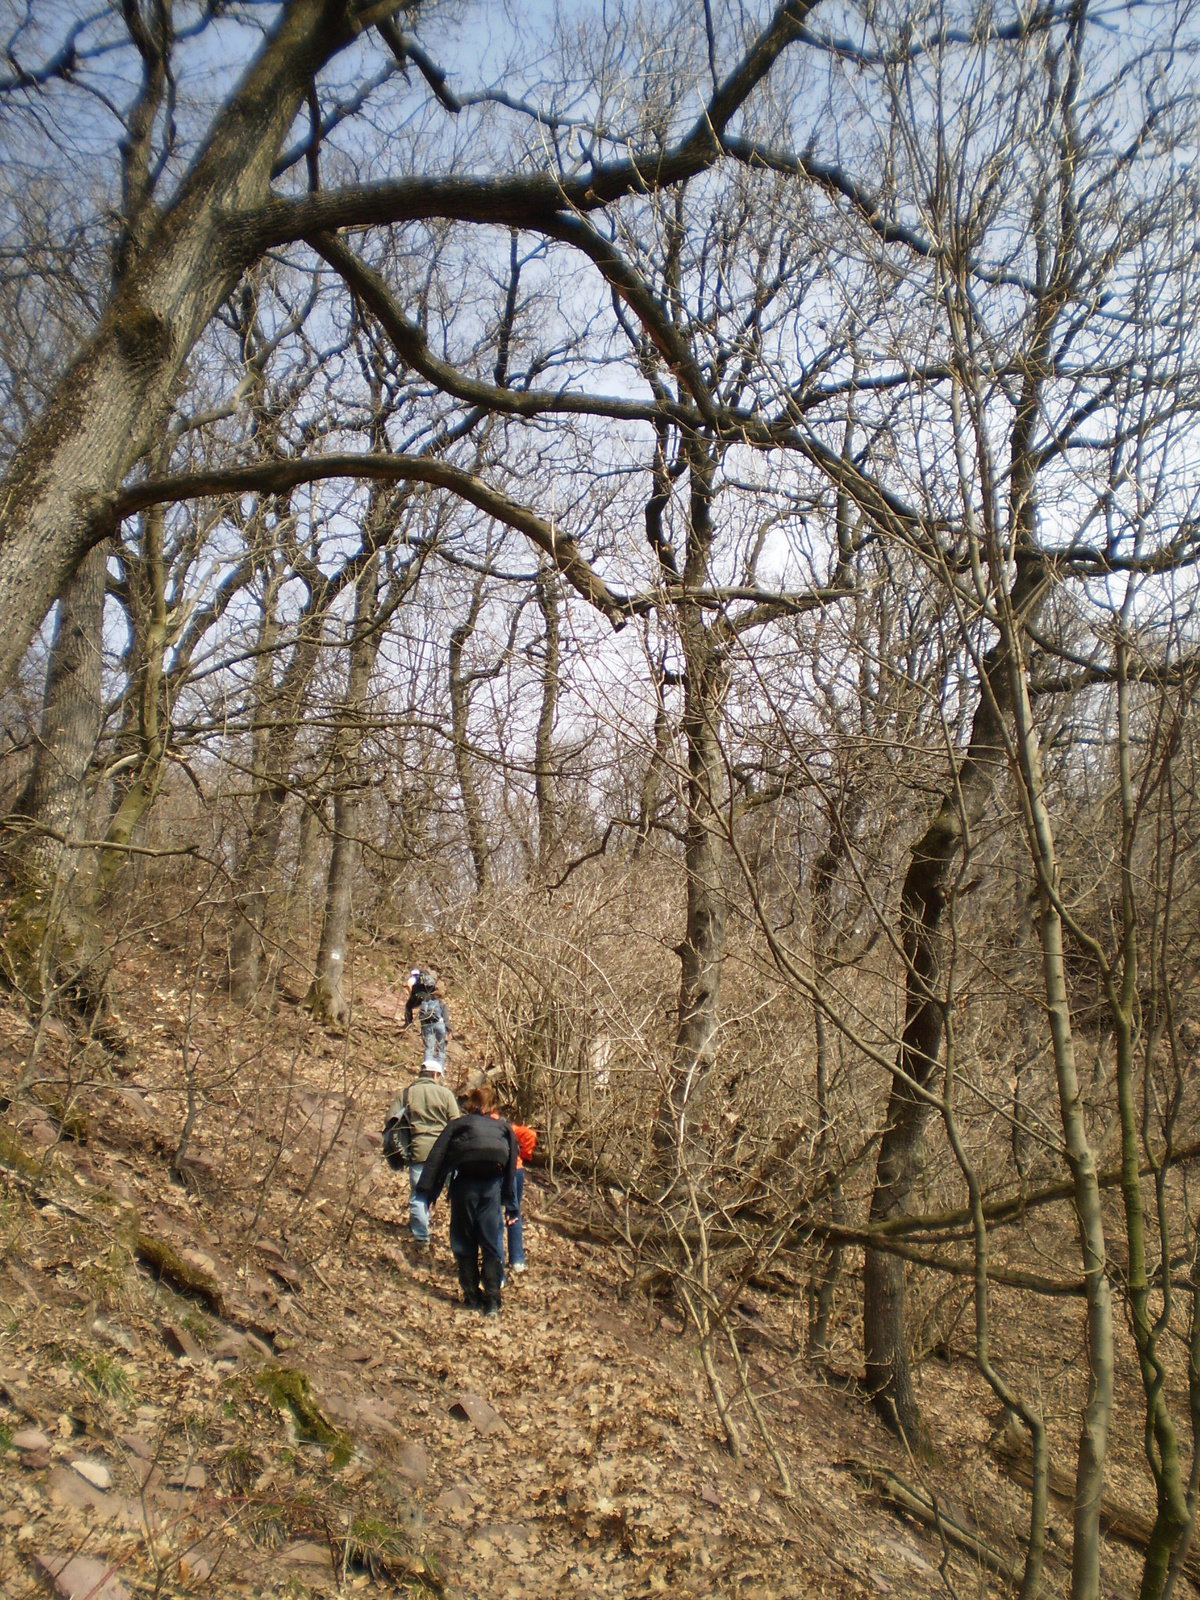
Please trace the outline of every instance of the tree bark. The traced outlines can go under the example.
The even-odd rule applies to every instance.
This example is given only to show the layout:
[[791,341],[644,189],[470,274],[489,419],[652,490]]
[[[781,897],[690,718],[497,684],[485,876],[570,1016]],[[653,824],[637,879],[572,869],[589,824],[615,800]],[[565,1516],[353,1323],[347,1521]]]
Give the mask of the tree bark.
[[255,771],[258,784],[246,846],[238,872],[238,888],[234,898],[229,960],[231,997],[246,1006],[255,999],[259,987],[262,947],[270,889],[278,855],[293,752],[300,727],[303,702],[317,660],[327,607],[327,603],[311,609],[304,620],[279,685],[273,683],[269,654],[264,655],[267,676],[254,706],[259,729],[256,739]]
[[9,851],[21,881],[39,891],[51,888],[62,870],[72,873],[74,852],[64,842],[76,834],[84,808],[84,780],[95,750],[101,724],[102,632],[107,566],[107,546],[99,544],[88,554],[66,586],[61,599],[48,663],[42,718],[33,767],[13,815],[28,823],[28,830]]
[[476,584],[467,618],[451,631],[448,668],[453,750],[456,774],[463,805],[466,836],[473,867],[477,893],[483,894],[487,890],[490,880],[490,853],[480,797],[476,786],[471,758],[469,723],[471,699],[470,676],[464,672],[463,661],[466,646],[474,631],[482,601],[482,579]]
[[1024,665],[1017,657],[1015,631],[1010,631],[1009,667],[1017,737],[1017,760],[1029,847],[1038,874],[1043,985],[1055,1065],[1066,1159],[1071,1175],[1085,1286],[1089,1391],[1081,1423],[1076,1470],[1071,1583],[1071,1600],[1098,1600],[1100,1592],[1100,1516],[1108,1436],[1114,1396],[1114,1348],[1111,1286],[1108,1275],[1101,1195],[1094,1154],[1089,1142],[1075,1057],[1064,951],[1059,871],[1053,828],[1046,801],[1039,738],[1032,714]]
[[[967,750],[931,824],[913,847],[901,894],[901,934],[907,963],[905,1021],[878,1154],[870,1214],[873,1224],[907,1213],[919,1175],[929,1107],[905,1079],[926,1088],[938,1067],[944,1022],[940,990],[943,964],[943,917],[971,830],[978,825],[1008,763],[1000,718],[1011,703],[1007,657],[998,646],[985,657],[983,683]],[[909,1365],[905,1311],[905,1264],[901,1258],[868,1249],[864,1269],[863,1328],[866,1384],[885,1423],[904,1435],[913,1449],[923,1448],[924,1436]],[[1032,575],[1018,581],[1021,604],[1033,582]]]
[[[685,839],[686,915],[684,937],[675,948],[681,964],[678,1021],[669,1086],[661,1102],[655,1137],[660,1149],[672,1148],[683,1165],[692,1160],[702,1128],[705,1091],[715,1059],[721,979],[726,943],[725,831],[728,825],[728,776],[720,737],[730,673],[723,641],[693,602],[681,601],[675,606],[684,660],[683,731],[688,757],[687,816]],[[689,587],[701,587],[713,539],[712,506],[715,471],[714,453],[698,442],[691,447],[689,461],[691,483],[688,550],[683,582]]]
[[91,914],[90,893],[81,893],[79,853],[69,842],[78,836],[86,815],[86,775],[97,745],[102,718],[102,636],[107,564],[107,543],[92,548],[68,583],[61,599],[48,665],[42,718],[32,771],[12,816],[21,828],[6,852],[18,893],[7,915],[2,937],[10,977],[34,1004],[42,1003],[49,988],[67,988],[89,1014],[103,1004],[109,964],[105,943]]
[[268,199],[272,163],[318,69],[353,37],[347,0],[291,0],[219,116],[174,201],[149,229],[90,341],[57,386],[44,412],[17,449],[0,490],[5,512],[0,537],[0,683],[8,683],[39,621],[107,527],[112,499],[128,471],[160,434],[174,387],[198,338],[260,245],[235,226],[236,216]]
[[368,688],[378,652],[380,635],[377,625],[380,557],[377,552],[363,569],[357,581],[346,691],[332,757],[333,797],[333,840],[327,880],[324,912],[315,972],[305,1003],[309,1010],[329,1027],[344,1029],[350,1020],[350,1008],[344,992],[345,960],[351,917],[353,880],[359,854],[359,801],[363,779],[361,755]]
[[[150,508],[144,516],[141,560],[130,564],[130,622],[133,634],[129,655],[125,726],[117,747],[134,762],[131,779],[125,783],[106,833],[106,843],[127,846],[157,794],[166,763],[170,723],[165,691],[164,664],[168,628],[165,567],[163,554],[164,510],[161,506]],[[108,849],[99,864],[96,883],[97,898],[103,898],[110,890],[126,856],[121,849]]]
[[561,648],[558,588],[553,571],[543,562],[536,581],[536,595],[545,630],[541,682],[541,704],[536,728],[534,757],[536,806],[538,822],[538,871],[544,880],[562,859],[553,753],[553,740],[557,711],[561,662]]

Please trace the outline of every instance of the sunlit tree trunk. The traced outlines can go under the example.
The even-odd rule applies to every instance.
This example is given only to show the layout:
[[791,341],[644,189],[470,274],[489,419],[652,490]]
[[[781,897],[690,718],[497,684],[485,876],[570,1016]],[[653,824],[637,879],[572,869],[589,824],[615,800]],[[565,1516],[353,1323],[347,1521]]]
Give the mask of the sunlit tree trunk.
[[61,599],[47,669],[42,718],[30,775],[10,821],[8,861],[17,889],[1,935],[11,976],[32,1001],[41,1002],[46,985],[69,988],[89,1012],[103,1001],[109,963],[105,943],[91,913],[91,896],[75,845],[87,813],[86,776],[96,748],[102,720],[102,641],[108,544],[90,550],[67,585]]
[[334,743],[332,762],[333,802],[333,837],[315,974],[305,1002],[311,1011],[330,1027],[345,1028],[351,1009],[345,995],[346,952],[350,928],[354,876],[359,857],[359,805],[363,779],[361,754],[369,685],[379,648],[378,609],[379,554],[366,563],[357,581],[346,691]]

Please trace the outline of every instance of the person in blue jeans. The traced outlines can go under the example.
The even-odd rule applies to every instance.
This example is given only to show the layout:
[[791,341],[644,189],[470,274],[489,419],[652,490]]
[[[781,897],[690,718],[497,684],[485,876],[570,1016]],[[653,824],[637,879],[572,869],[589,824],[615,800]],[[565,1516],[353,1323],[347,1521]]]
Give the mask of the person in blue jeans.
[[427,974],[414,968],[409,977],[409,995],[405,1006],[404,1029],[411,1025],[415,1013],[421,1029],[425,1066],[438,1065],[444,1071],[446,1059],[446,1042],[452,1034],[447,1006],[439,991],[439,979],[436,973]]
[[427,1254],[430,1247],[430,1211],[416,1196],[425,1162],[444,1128],[459,1115],[458,1100],[444,1082],[443,1068],[435,1061],[426,1061],[419,1076],[393,1105],[390,1115],[399,1115],[401,1105],[405,1108],[409,1135],[410,1230],[414,1246],[419,1254]]
[[450,1244],[456,1261],[464,1305],[490,1316],[500,1313],[502,1279],[501,1234],[506,1218],[516,1217],[516,1187],[517,1142],[509,1124],[495,1117],[496,1095],[489,1083],[469,1091],[463,1102],[463,1115],[445,1128],[427,1158],[413,1198],[431,1207],[448,1179],[450,1200]]
[[534,1129],[512,1122],[511,1125],[518,1149],[515,1179],[516,1215],[502,1222],[500,1232],[500,1255],[503,1262],[506,1252],[508,1267],[514,1274],[523,1274],[526,1269],[521,1209],[525,1183],[524,1160],[532,1155],[537,1141],[537,1134]]

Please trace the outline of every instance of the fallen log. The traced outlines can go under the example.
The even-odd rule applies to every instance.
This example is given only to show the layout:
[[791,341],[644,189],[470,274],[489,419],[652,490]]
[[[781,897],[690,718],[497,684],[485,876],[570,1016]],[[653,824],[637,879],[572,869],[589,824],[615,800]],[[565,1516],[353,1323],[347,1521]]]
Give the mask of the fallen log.
[[[1101,1530],[1108,1536],[1143,1552],[1149,1546],[1154,1519],[1105,1492],[1102,1497],[1099,1517]],[[989,1448],[1006,1474],[1025,1489],[1032,1488],[1032,1458],[1028,1440],[1022,1438],[1010,1427],[998,1431],[989,1442]],[[1070,1474],[1052,1465],[1048,1474],[1049,1496],[1066,1508],[1074,1508],[1075,1484]],[[1200,1591],[1200,1552],[1192,1551],[1185,1559],[1182,1570],[1194,1587]]]
[[928,1491],[905,1480],[887,1468],[852,1458],[843,1464],[861,1484],[877,1496],[888,1507],[910,1517],[936,1532],[946,1543],[970,1555],[982,1565],[1010,1582],[1016,1582],[1021,1564],[1019,1558],[997,1548],[984,1539],[947,1508],[940,1506]]

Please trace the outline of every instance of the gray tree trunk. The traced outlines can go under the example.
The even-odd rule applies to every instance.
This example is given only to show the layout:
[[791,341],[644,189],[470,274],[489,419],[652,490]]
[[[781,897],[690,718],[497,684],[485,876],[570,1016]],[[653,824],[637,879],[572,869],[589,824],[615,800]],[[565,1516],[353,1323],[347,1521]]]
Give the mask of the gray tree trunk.
[[542,692],[539,716],[535,734],[535,789],[538,824],[538,870],[544,880],[561,862],[561,848],[553,741],[557,710],[561,661],[561,649],[558,584],[552,570],[543,562],[536,583],[537,598],[545,629],[541,684]]
[[343,1030],[349,1022],[350,1008],[344,990],[347,942],[350,929],[354,875],[359,855],[359,802],[363,778],[361,752],[368,690],[381,638],[377,627],[379,560],[377,553],[364,567],[357,582],[346,691],[334,747],[332,765],[334,812],[334,829],[316,971],[305,1002],[310,1011],[328,1026]]
[[467,618],[451,632],[449,650],[449,686],[453,749],[456,774],[463,805],[465,830],[478,893],[485,893],[490,881],[490,851],[481,803],[472,765],[469,725],[471,697],[470,679],[463,666],[465,648],[474,631],[482,600],[482,579],[476,586]]
[[[1008,765],[1000,717],[1011,701],[1007,659],[999,649],[990,653],[983,667],[987,678],[975,712],[968,749],[934,819],[913,847],[901,894],[901,932],[907,964],[905,1021],[897,1062],[898,1071],[923,1088],[938,1069],[944,1025],[941,995],[944,956],[942,922],[969,832],[979,823]],[[916,1449],[924,1446],[923,1428],[911,1378],[905,1312],[905,1262],[899,1257],[868,1249],[864,1269],[863,1334],[867,1386],[883,1419]],[[870,1221],[882,1222],[908,1212],[919,1176],[929,1107],[899,1075],[892,1082],[877,1160]],[[1014,603],[1023,604],[1034,579],[1018,579]]]
[[[673,1148],[682,1164],[692,1160],[702,1128],[705,1093],[715,1058],[721,979],[726,943],[726,869],[729,790],[721,733],[729,676],[726,649],[697,606],[684,600],[675,607],[684,658],[683,730],[688,762],[685,856],[686,911],[684,937],[675,947],[681,966],[678,1018],[669,1088],[661,1104],[655,1135],[659,1148]],[[713,536],[711,516],[715,465],[712,453],[697,444],[690,453],[689,539],[684,581],[689,588],[700,588],[705,580]]]
[[230,992],[233,999],[247,1005],[253,1002],[260,986],[263,937],[281,839],[293,754],[302,718],[303,703],[318,656],[325,606],[307,616],[278,686],[274,684],[269,666],[263,693],[256,701],[256,719],[261,730],[256,738],[255,772],[258,784],[246,846],[238,872],[238,883],[233,902],[229,946]]
[[1,936],[9,976],[33,1003],[42,1004],[51,989],[66,989],[91,1014],[103,1004],[109,966],[108,950],[91,914],[90,892],[81,892],[79,852],[68,842],[77,837],[86,817],[86,775],[95,751],[102,718],[102,629],[106,582],[107,543],[92,548],[68,583],[62,596],[48,664],[42,720],[32,770],[13,816],[21,825],[7,852],[17,891]]

